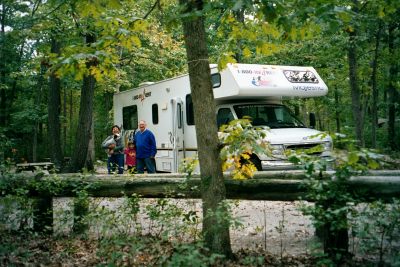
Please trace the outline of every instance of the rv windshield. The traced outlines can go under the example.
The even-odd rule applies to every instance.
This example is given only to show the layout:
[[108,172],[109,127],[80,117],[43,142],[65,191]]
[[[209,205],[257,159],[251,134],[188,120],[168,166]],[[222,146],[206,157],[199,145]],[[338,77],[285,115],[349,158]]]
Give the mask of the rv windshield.
[[234,109],[238,118],[249,117],[252,121],[253,126],[267,126],[271,128],[304,128],[305,126],[302,122],[295,117],[285,106],[281,105],[254,104],[253,104],[243,104],[239,105],[234,105]]

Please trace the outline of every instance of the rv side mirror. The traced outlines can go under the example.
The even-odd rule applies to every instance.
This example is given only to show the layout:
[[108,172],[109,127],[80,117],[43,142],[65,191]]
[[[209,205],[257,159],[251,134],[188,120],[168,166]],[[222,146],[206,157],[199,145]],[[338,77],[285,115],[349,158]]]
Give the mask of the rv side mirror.
[[309,116],[310,125],[309,123],[311,129],[312,128],[314,129],[316,125],[316,120],[315,113],[310,113]]

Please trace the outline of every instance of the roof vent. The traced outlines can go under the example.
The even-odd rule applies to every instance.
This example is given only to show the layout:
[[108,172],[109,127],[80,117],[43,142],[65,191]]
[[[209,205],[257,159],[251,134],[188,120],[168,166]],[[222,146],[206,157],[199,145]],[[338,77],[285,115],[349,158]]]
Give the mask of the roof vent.
[[139,87],[146,86],[148,86],[154,84],[154,82],[146,81],[148,82],[143,82],[139,84]]

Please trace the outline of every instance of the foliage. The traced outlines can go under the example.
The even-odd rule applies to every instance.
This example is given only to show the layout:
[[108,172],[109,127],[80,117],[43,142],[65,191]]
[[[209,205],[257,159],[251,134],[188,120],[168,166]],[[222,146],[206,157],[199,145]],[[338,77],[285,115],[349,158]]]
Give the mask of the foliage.
[[265,139],[266,133],[265,131],[253,127],[249,119],[243,119],[239,120],[232,120],[229,124],[221,126],[219,136],[222,147],[220,154],[223,162],[223,171],[233,168],[232,173],[234,179],[244,179],[251,178],[257,169],[251,161],[251,157],[253,153],[261,155],[259,154],[269,153],[270,149]]
[[339,244],[328,244],[333,241],[328,238],[340,236],[342,232],[347,234],[350,224],[347,218],[348,214],[357,215],[355,206],[360,200],[349,191],[347,187],[347,183],[351,176],[359,175],[370,169],[375,169],[379,166],[379,155],[366,150],[356,150],[353,145],[355,142],[349,142],[342,139],[341,142],[348,150],[335,154],[335,171],[332,177],[323,174],[327,166],[327,162],[309,155],[292,155],[292,161],[302,164],[308,178],[304,181],[303,185],[307,191],[305,198],[314,202],[313,206],[302,204],[301,209],[305,215],[311,215],[316,228],[321,230],[324,229],[328,232],[323,236],[324,242],[324,251],[332,262],[336,263],[341,262],[346,258],[348,251],[343,251],[344,248],[336,247]]
[[7,173],[8,173],[12,164],[17,159],[15,159],[13,154],[17,152],[17,151],[12,149],[13,145],[13,141],[6,137],[5,132],[4,134],[3,129],[0,128],[0,174]]
[[397,199],[393,199],[393,201],[389,203],[385,203],[381,201],[377,201],[367,204],[360,212],[355,222],[354,228],[355,236],[359,238],[359,240],[361,251],[367,255],[378,255],[378,265],[381,266],[388,264],[392,266],[396,266],[399,264],[400,256],[398,248],[399,246],[398,241],[400,237],[400,201]]
[[198,164],[199,162],[197,157],[192,157],[194,158],[186,158],[182,160],[180,165],[179,166],[179,172],[186,173],[187,173],[190,178],[191,175],[195,170],[198,166]]
[[174,252],[165,264],[165,266],[176,267],[174,266],[179,266],[183,267],[188,266],[211,266],[224,259],[224,255],[214,254],[208,255],[207,250],[202,243],[194,243],[190,244],[182,244],[174,246]]
[[[209,210],[206,215],[207,217],[215,219],[214,220],[214,224],[211,226],[215,228],[216,229],[210,231],[221,229],[227,226],[230,228],[238,228],[243,227],[243,225],[240,219],[241,218],[234,217],[232,211],[232,207],[236,203],[228,200],[225,200],[220,202],[215,211],[213,211]],[[210,229],[206,229],[207,232]]]

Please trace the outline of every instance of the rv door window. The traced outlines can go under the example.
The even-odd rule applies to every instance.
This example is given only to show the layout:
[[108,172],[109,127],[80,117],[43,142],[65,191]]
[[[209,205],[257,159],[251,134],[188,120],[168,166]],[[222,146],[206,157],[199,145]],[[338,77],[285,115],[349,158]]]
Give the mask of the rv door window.
[[153,104],[152,107],[152,121],[154,125],[158,124],[159,119],[158,110],[158,106],[157,104]]
[[194,115],[193,104],[191,94],[187,94],[186,97],[186,119],[187,125],[195,125],[194,119]]
[[123,117],[123,128],[126,130],[132,130],[137,128],[138,122],[138,118],[137,107],[136,105],[132,105],[132,106],[123,107],[122,111]]
[[180,103],[178,103],[177,108],[177,115],[178,121],[177,119],[178,123],[178,129],[181,129],[182,127],[182,107]]
[[217,121],[218,129],[221,125],[226,124],[227,124],[234,119],[232,112],[231,112],[230,108],[221,108],[218,110],[217,117]]
[[215,74],[211,74],[211,79],[213,88],[217,88],[221,86],[221,77],[220,73],[213,73]]

